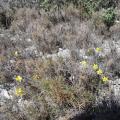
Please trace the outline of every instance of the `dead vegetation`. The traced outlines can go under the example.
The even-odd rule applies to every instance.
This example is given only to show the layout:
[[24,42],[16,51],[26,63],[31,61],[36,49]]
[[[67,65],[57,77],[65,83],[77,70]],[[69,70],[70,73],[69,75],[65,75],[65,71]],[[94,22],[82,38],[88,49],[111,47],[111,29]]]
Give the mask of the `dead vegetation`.
[[[0,14],[0,25],[2,29],[0,35],[0,84],[3,85],[10,84],[14,84],[13,88],[11,87],[12,90],[17,87],[20,87],[24,89],[24,95],[20,98],[21,97],[16,97],[14,93],[11,94],[14,96],[13,100],[9,100],[6,104],[8,106],[6,114],[8,115],[10,119],[17,120],[21,119],[28,120],[56,120],[60,118],[60,116],[65,116],[65,120],[68,120],[72,110],[73,116],[74,116],[76,112],[80,111],[84,109],[88,106],[92,104],[92,105],[101,97],[99,93],[104,90],[106,94],[110,94],[109,88],[109,84],[102,81],[103,77],[112,80],[116,77],[120,77],[119,68],[119,49],[115,47],[117,43],[113,41],[119,41],[119,23],[113,23],[109,30],[107,29],[102,17],[103,13],[102,8],[107,8],[101,3],[101,8],[97,9],[93,12],[86,12],[91,8],[83,8],[86,6],[76,7],[73,3],[67,6],[63,6],[62,9],[52,9],[46,12],[44,9],[40,9],[30,8],[25,7],[15,10],[14,15],[3,13]],[[67,58],[58,57],[58,53],[65,50],[69,50],[70,56]],[[19,82],[15,79],[18,75],[22,77],[22,82]],[[22,107],[18,105],[18,100],[25,101]],[[96,64],[99,66],[96,70],[93,70],[93,65]],[[23,108],[17,111],[16,106]],[[101,69],[103,73],[98,74]],[[53,60],[51,55],[55,56]],[[106,0],[106,7],[108,4]],[[56,60],[56,56],[59,58]],[[67,54],[62,55],[66,56]],[[15,111],[11,110],[15,109]]]

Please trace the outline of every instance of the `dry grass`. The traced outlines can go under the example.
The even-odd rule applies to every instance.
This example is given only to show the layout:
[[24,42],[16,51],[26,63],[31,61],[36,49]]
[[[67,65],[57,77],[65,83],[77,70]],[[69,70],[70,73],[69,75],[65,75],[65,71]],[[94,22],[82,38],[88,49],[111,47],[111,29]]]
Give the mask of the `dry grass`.
[[[58,15],[53,15],[49,13],[47,14],[43,12],[39,13],[38,11],[33,9],[23,8],[19,9],[16,13],[13,21],[11,26],[11,30],[16,33],[17,32],[26,32],[34,41],[37,45],[38,50],[43,52],[44,53],[52,53],[58,51],[58,48],[68,48],[73,49],[85,47],[88,47],[87,42],[88,44],[88,38],[90,33],[90,29],[88,26],[89,23],[86,24],[85,22],[81,23],[81,18],[80,11],[72,6],[62,10],[61,14],[57,16]],[[56,18],[59,16],[65,18],[70,17],[69,20],[58,21],[57,25],[52,22],[56,22],[52,20],[51,22],[51,19],[55,18],[58,20],[61,18]],[[49,14],[51,15],[48,15]]]
[[[116,54],[115,53],[107,55],[102,57],[97,54],[94,49],[101,46],[104,41],[104,33],[106,29],[100,17],[101,13],[97,12],[92,15],[92,20],[85,21],[84,16],[81,11],[85,10],[82,8],[76,8],[71,5],[62,9],[58,15],[58,11],[47,12],[47,13],[33,9],[25,8],[21,8],[17,10],[14,16],[14,20],[11,25],[10,29],[9,29],[15,38],[14,34],[20,34],[17,40],[13,42],[11,39],[8,41],[9,37],[4,39],[1,36],[0,41],[0,80],[0,84],[7,80],[7,82],[15,83],[15,87],[19,86],[23,87],[25,91],[25,95],[23,95],[23,99],[33,103],[25,107],[24,111],[20,111],[20,116],[17,113],[14,118],[14,113],[10,113],[10,119],[16,120],[18,116],[21,120],[23,118],[27,120],[54,120],[62,116],[67,115],[71,110],[78,111],[90,104],[94,102],[99,91],[109,85],[106,82],[105,87],[101,80],[101,76],[96,74],[96,72],[91,68],[94,63],[99,64],[102,69],[104,74],[112,79],[114,79],[111,76],[116,73],[111,73],[116,71],[119,76],[119,66],[117,65],[119,58],[115,58]],[[70,58],[65,60],[61,58],[55,61],[49,58],[44,59],[41,57],[23,55],[27,47],[32,46],[33,43],[38,52],[43,52],[43,55],[46,55],[59,52],[59,48],[65,49],[69,49],[72,55]],[[14,78],[16,75],[20,75],[23,77],[23,81],[21,83],[17,83]],[[85,68],[79,63],[83,60],[87,60],[87,68]],[[118,30],[119,26],[114,26],[110,29],[112,33],[116,29]],[[32,42],[26,42],[26,38],[30,38]],[[15,51],[19,52],[19,56],[15,56]],[[90,53],[86,52],[90,49],[91,49]],[[85,53],[79,51],[83,49]],[[13,100],[10,104],[15,104]],[[15,98],[16,101],[20,98]]]

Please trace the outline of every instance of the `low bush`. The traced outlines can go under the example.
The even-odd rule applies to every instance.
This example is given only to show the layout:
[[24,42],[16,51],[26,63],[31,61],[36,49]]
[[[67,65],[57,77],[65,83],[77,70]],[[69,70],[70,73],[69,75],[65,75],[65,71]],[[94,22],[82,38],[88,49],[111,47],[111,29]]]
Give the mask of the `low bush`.
[[103,16],[103,20],[108,29],[109,31],[109,29],[115,22],[116,15],[114,9],[113,8],[109,8],[104,12]]

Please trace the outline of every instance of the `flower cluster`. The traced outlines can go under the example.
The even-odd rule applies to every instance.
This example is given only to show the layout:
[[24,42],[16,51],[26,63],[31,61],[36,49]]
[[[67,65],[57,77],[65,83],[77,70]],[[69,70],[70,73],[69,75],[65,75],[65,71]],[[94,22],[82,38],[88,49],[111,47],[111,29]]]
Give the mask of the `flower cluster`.
[[80,62],[84,68],[85,67],[87,66],[87,62],[85,60]]
[[23,96],[24,92],[22,88],[21,87],[17,87],[19,88],[16,88],[15,92],[16,96]]
[[[104,73],[102,69],[100,68],[98,64],[94,63],[92,66],[92,69],[97,73],[95,74],[100,75],[103,82],[107,82],[109,80],[107,76],[104,76],[103,72]],[[88,63],[86,63],[88,62],[84,60],[80,62],[83,67],[86,67]],[[102,51],[102,49],[97,47],[95,50],[97,54],[98,53]]]
[[18,75],[18,77],[17,75],[15,79],[17,82],[21,82],[23,78],[22,77]]
[[[17,87],[15,90],[16,97],[17,96],[23,96],[24,91],[21,87]],[[20,83],[23,79],[19,74],[18,76],[16,76],[15,80]]]

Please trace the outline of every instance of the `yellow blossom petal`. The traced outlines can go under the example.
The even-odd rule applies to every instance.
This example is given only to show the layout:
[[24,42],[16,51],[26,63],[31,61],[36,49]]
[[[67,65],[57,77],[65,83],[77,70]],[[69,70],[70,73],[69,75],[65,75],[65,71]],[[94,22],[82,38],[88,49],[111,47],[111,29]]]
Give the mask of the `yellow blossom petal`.
[[96,64],[93,64],[93,69],[96,70],[100,67]]
[[100,69],[98,69],[97,74],[100,75],[104,72]]
[[108,80],[108,77],[104,76],[103,78],[102,76],[102,81],[105,82],[109,81]]
[[15,92],[16,96],[23,96],[24,92],[22,88],[16,88]]
[[94,50],[96,50],[96,52],[101,52],[102,50],[103,49],[98,47]]
[[84,67],[87,66],[87,62],[85,61],[82,61],[80,62]]
[[19,82],[23,81],[22,80],[22,77],[20,76],[16,76],[15,80]]

